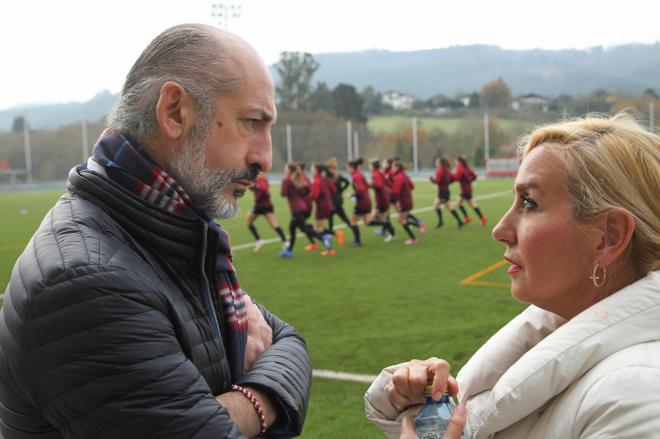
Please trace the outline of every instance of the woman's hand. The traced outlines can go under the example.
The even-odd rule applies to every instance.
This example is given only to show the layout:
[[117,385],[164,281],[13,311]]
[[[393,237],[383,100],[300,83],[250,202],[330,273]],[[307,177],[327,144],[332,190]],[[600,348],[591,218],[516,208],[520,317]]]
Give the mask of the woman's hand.
[[[466,420],[467,415],[467,411],[464,404],[459,404],[454,410],[446,431],[441,439],[460,439],[461,437]],[[413,416],[407,416],[401,424],[401,430],[400,439],[419,439],[414,430]]]
[[439,400],[442,396],[443,392],[447,389],[451,395],[455,395],[458,391],[458,385],[455,379],[450,376],[450,366],[446,361],[433,357],[423,361],[419,360],[412,360],[398,368],[392,375],[391,381],[387,389],[387,394],[390,401],[395,407],[401,411],[412,405],[424,403],[423,390],[429,380],[432,379],[432,396],[434,400]]

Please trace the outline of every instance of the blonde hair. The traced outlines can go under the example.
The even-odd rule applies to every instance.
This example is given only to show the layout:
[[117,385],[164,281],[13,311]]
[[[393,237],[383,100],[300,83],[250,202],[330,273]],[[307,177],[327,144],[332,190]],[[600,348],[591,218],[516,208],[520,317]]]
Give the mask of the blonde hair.
[[639,275],[660,269],[660,137],[645,130],[632,116],[624,112],[611,117],[595,115],[540,127],[520,140],[517,157],[522,161],[533,148],[543,145],[564,164],[567,187],[574,204],[574,216],[577,221],[592,218],[614,207],[624,208],[633,214],[635,221],[635,229],[629,246],[630,256]]

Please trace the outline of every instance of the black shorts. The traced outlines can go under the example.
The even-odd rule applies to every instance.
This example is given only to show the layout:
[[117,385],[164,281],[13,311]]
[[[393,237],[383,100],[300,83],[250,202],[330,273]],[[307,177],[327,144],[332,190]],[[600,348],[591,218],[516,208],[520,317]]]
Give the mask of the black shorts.
[[274,213],[274,209],[272,205],[268,207],[256,207],[256,206],[251,209],[251,212],[255,215],[264,215],[268,213]]
[[450,193],[449,189],[445,189],[447,190],[438,191],[438,199],[440,202],[441,203],[445,203],[449,201],[450,199]]
[[389,206],[385,208],[386,207],[378,207],[377,205],[377,212],[382,214],[385,213],[389,212],[390,209]]
[[353,214],[360,216],[362,216],[370,214],[371,210],[363,209],[356,207],[353,210]]
[[468,201],[472,199],[472,193],[461,193],[461,195],[460,195],[463,200]]

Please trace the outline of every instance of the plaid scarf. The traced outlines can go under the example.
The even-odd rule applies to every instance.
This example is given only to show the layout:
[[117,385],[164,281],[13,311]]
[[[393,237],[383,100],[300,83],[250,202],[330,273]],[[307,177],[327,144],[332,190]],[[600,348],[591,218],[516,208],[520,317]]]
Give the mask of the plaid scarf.
[[[222,304],[221,333],[215,335],[224,338],[225,350],[230,366],[233,382],[243,374],[243,364],[247,339],[247,315],[243,298],[244,292],[241,288],[232,261],[231,247],[228,234],[216,223],[197,213],[190,197],[182,187],[160,167],[147,153],[142,146],[107,128],[101,135],[93,150],[93,159],[101,166],[112,181],[151,204],[183,217],[200,219],[207,223],[211,232],[218,235],[218,252],[216,260],[215,275],[217,282],[216,296],[211,299]],[[215,320],[212,314],[214,310],[213,304],[208,303],[208,298],[203,294],[211,322]]]

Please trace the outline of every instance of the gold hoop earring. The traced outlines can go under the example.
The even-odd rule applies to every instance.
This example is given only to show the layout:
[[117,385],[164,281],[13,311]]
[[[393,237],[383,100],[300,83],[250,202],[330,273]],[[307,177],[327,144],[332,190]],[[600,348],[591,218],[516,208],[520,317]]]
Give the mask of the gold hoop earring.
[[604,265],[602,268],[602,281],[599,282],[601,276],[597,276],[597,272],[599,265],[600,264],[596,263],[593,269],[592,275],[588,278],[592,280],[594,286],[597,288],[601,287],[605,283],[606,275],[606,268]]

